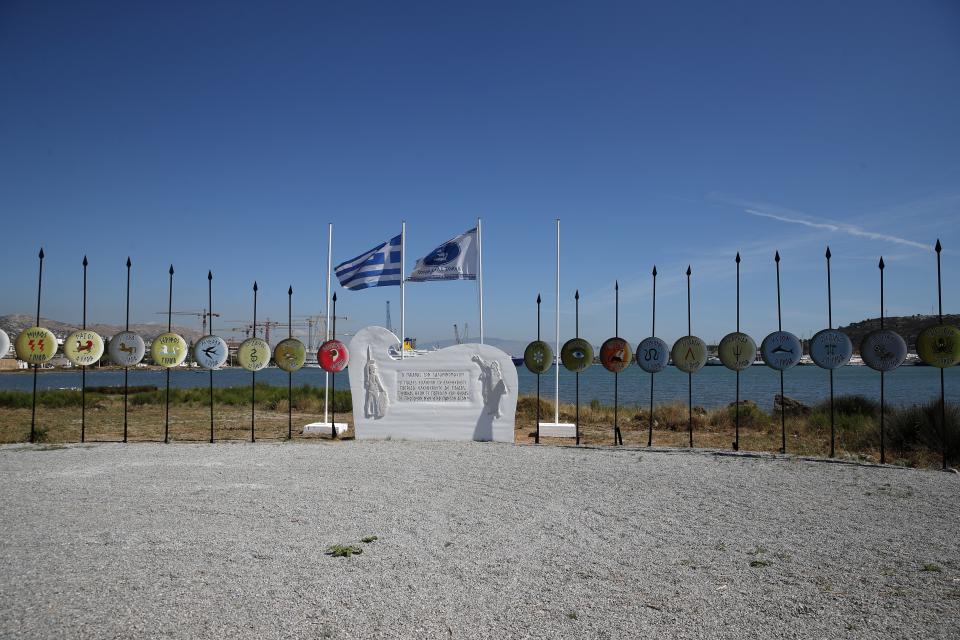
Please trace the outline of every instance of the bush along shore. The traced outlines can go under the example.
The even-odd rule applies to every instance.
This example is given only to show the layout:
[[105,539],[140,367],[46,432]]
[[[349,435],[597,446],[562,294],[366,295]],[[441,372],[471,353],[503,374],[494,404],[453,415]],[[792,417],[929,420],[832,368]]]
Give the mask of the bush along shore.
[[[751,401],[740,402],[740,451],[777,452],[780,447],[781,430],[779,406],[782,401],[786,410],[787,453],[826,457],[830,447],[830,401],[811,406],[777,397],[773,414],[765,411]],[[938,466],[943,451],[939,399],[920,404],[885,408],[884,435],[888,462],[912,466]],[[861,396],[837,396],[833,402],[837,458],[879,461],[880,442],[880,408],[877,402]],[[42,442],[78,442],[82,397],[79,389],[37,392],[37,434]],[[170,389],[172,439],[209,440],[209,388]],[[86,433],[91,440],[122,437],[122,387],[90,387],[86,395]],[[251,389],[248,385],[214,389],[215,436],[219,439],[242,439],[250,430]],[[156,440],[164,431],[166,391],[153,387],[130,387],[128,401],[128,419],[132,439]],[[735,438],[735,405],[716,408],[692,407],[694,447],[730,449]],[[286,437],[289,395],[287,387],[256,384],[257,437]],[[0,396],[0,443],[28,441],[32,400],[31,392],[1,391]],[[688,406],[679,401],[654,406],[652,445],[657,446],[688,447]],[[594,400],[579,407],[581,443],[592,445],[613,444],[614,408]],[[323,419],[324,389],[307,385],[292,388],[294,435],[299,435],[305,423]],[[650,421],[647,407],[620,405],[616,416],[626,446],[646,446],[649,435]],[[533,442],[536,429],[536,397],[522,396],[517,403],[516,442]],[[954,464],[960,457],[960,406],[946,405],[946,435],[948,459]],[[352,422],[351,393],[347,390],[336,390],[330,404],[339,421]],[[574,422],[577,408],[570,403],[560,403],[561,422]],[[540,398],[541,421],[553,421],[554,403]],[[542,443],[569,444],[572,440],[541,438]]]
[[[830,400],[809,407],[788,397],[782,400],[777,396],[774,413],[768,413],[751,401],[740,402],[740,451],[778,452],[781,444],[781,401],[786,414],[787,453],[826,457],[830,451]],[[942,435],[939,398],[924,403],[905,407],[886,406],[884,412],[884,434],[887,463],[940,468],[942,456]],[[734,404],[714,409],[693,406],[691,420],[688,405],[679,401],[654,406],[652,446],[685,447],[689,445],[688,427],[692,421],[694,447],[731,449],[734,441],[736,408]],[[837,458],[879,462],[880,457],[880,404],[864,396],[837,396],[833,402]],[[613,444],[614,407],[592,401],[579,409],[581,444]],[[625,445],[646,446],[650,432],[649,407],[619,406],[617,419]],[[536,397],[520,397],[517,411],[517,442],[533,442],[536,428]],[[960,407],[948,403],[946,407],[946,436],[948,460],[955,464],[960,457]],[[575,422],[576,408],[574,404],[560,403],[560,422]],[[540,405],[541,422],[553,422],[554,403],[541,398]],[[565,439],[541,438],[541,442],[569,442]]]

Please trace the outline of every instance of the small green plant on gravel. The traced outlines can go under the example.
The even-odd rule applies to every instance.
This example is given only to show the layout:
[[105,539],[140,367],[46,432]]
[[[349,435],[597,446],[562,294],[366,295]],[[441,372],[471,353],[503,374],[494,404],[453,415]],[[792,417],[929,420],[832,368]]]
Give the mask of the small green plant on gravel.
[[750,567],[756,568],[760,568],[770,566],[771,562],[764,560],[754,560],[750,562]]
[[361,539],[361,542],[368,544],[378,540],[378,536],[373,535],[375,536],[367,536]]
[[361,547],[354,545],[337,544],[327,547],[325,554],[334,557],[349,557],[353,555],[358,555],[363,553],[363,549]]
[[922,571],[927,572],[935,572],[939,573],[943,571],[937,564],[931,563],[925,563],[922,567]]
[[578,618],[578,614],[574,611],[572,612],[567,613],[567,617],[571,620],[577,620]]

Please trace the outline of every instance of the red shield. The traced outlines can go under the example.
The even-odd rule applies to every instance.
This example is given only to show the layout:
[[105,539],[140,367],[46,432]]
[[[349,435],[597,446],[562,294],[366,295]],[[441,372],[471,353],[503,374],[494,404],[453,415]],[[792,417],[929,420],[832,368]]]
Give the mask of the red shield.
[[326,371],[332,373],[342,372],[347,366],[349,359],[349,354],[346,346],[339,340],[334,339],[324,342],[320,347],[317,354],[319,365]]

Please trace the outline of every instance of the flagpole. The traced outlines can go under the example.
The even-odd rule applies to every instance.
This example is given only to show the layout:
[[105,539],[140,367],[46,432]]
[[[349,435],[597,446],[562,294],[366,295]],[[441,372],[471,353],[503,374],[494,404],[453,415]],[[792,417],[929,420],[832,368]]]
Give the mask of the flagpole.
[[[556,218],[556,292],[555,299],[556,303],[555,322],[555,341],[556,347],[555,354],[559,356],[560,350],[560,219]],[[554,424],[559,423],[559,365],[554,361],[555,373],[555,415]]]
[[405,221],[402,221],[401,240],[401,257],[400,274],[401,280],[400,284],[401,288],[400,292],[401,310],[401,334],[400,339],[401,343],[400,350],[400,358],[404,359],[405,343],[405,254],[405,230],[406,226]]
[[[325,322],[325,341],[330,340],[330,298],[332,262],[332,223],[328,223],[328,248],[327,271],[325,310],[326,315]],[[324,414],[324,423],[328,422],[329,386],[330,379],[329,372],[325,372]]]
[[477,239],[478,261],[478,273],[477,277],[478,281],[479,310],[480,344],[484,344],[484,330],[483,307],[483,280],[482,257],[482,219],[478,217],[477,224]]

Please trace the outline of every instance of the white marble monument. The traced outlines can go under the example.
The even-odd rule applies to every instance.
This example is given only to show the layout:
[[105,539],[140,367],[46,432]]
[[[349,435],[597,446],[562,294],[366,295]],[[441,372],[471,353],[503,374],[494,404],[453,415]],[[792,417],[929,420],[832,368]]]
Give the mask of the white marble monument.
[[400,341],[393,333],[380,326],[363,328],[352,338],[349,348],[352,359],[349,374],[356,438],[395,438],[449,440],[469,440],[513,442],[518,383],[516,369],[509,355],[491,345],[463,344],[398,358]]

